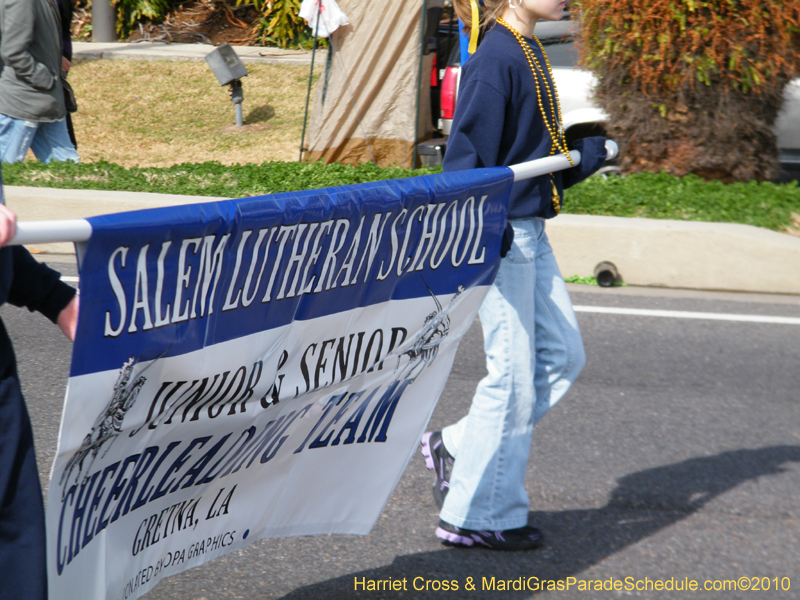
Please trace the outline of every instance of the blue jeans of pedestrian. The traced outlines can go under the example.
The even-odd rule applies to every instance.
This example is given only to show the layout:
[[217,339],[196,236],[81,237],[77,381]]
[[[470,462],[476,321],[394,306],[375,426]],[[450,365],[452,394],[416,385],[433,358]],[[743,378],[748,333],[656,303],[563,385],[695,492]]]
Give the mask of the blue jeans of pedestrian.
[[34,154],[39,161],[46,163],[53,161],[68,161],[79,162],[79,156],[70,139],[65,119],[58,121],[46,123],[38,123],[17,119],[0,114],[0,161],[8,163],[23,161],[29,149],[33,150]]
[[514,241],[479,312],[483,332],[488,375],[479,383],[468,415],[442,431],[445,447],[456,459],[451,473],[450,488],[439,517],[446,522],[465,529],[494,531],[524,527],[528,522],[529,500],[524,486],[534,426],[565,394],[585,364],[583,343],[569,296],[545,232],[544,220],[535,218],[511,221],[515,235]]

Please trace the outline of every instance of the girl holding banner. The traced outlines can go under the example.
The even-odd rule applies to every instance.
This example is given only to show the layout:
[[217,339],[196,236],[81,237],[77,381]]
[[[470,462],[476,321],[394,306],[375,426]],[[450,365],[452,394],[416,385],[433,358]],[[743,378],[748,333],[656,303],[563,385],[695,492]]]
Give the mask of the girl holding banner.
[[[499,272],[479,312],[484,335],[488,374],[478,385],[469,413],[455,424],[423,436],[422,451],[429,469],[435,470],[434,496],[441,509],[436,535],[447,544],[466,546],[476,545],[501,550],[528,550],[542,545],[541,531],[528,524],[529,500],[524,486],[534,426],[566,392],[586,362],[581,336],[569,296],[545,232],[545,221],[560,213],[564,189],[584,179],[602,166],[606,157],[605,138],[595,137],[574,143],[583,156],[579,166],[513,184]],[[484,0],[484,21],[491,26],[476,53],[479,19],[477,0],[455,0],[456,12],[472,33],[470,52],[476,52],[463,66],[457,107],[443,165],[445,171],[512,165],[560,153],[568,155],[557,91],[547,56],[533,31],[537,20],[561,20],[565,7],[565,0]]]

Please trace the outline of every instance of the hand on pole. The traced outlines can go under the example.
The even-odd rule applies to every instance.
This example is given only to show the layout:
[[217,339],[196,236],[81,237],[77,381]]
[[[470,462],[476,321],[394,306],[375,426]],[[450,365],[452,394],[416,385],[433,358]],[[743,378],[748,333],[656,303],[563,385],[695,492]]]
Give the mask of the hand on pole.
[[0,204],[0,247],[4,246],[14,238],[16,234],[17,228],[16,224],[17,220],[16,214],[4,205]]

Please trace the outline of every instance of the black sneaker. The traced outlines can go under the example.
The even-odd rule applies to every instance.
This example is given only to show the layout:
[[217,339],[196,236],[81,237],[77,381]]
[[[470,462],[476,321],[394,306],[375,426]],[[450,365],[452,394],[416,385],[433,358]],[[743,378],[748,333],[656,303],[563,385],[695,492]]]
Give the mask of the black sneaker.
[[515,529],[495,531],[475,531],[463,529],[440,520],[436,532],[436,536],[441,539],[445,545],[462,546],[472,547],[476,545],[495,550],[516,551],[530,550],[540,547],[543,543],[543,536],[537,528],[530,526]]
[[443,442],[441,432],[428,432],[423,435],[421,445],[421,452],[425,458],[426,466],[429,470],[434,470],[436,477],[433,486],[433,491],[434,499],[439,509],[443,506],[444,500],[449,490],[449,481],[454,462],[454,458],[446,449]]

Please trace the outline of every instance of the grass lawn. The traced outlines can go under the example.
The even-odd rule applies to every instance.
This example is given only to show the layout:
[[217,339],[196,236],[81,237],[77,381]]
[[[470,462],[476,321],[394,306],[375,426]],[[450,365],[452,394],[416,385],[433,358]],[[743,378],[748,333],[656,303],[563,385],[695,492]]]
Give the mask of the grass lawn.
[[176,164],[215,161],[226,164],[298,160],[309,68],[301,65],[247,64],[249,74],[244,80],[243,127],[236,127],[234,107],[230,100],[227,86],[221,87],[205,62],[96,60],[92,61],[76,61],[69,75],[80,109],[72,116],[82,162],[106,161],[124,166],[164,167]]
[[[235,197],[343,185],[436,172],[440,168],[416,170],[385,169],[369,164],[357,166],[297,163],[308,80],[308,66],[248,64],[249,75],[244,80],[244,127],[237,128],[227,88],[220,87],[205,62],[137,61],[102,60],[77,62],[69,75],[80,107],[74,118],[82,164],[41,165],[33,160],[3,168],[6,185],[140,191],[181,194]],[[756,182],[727,184],[692,177],[677,178],[664,174],[643,173],[622,178],[591,178],[566,192],[565,213],[703,221],[743,223],[800,236],[800,186]]]

